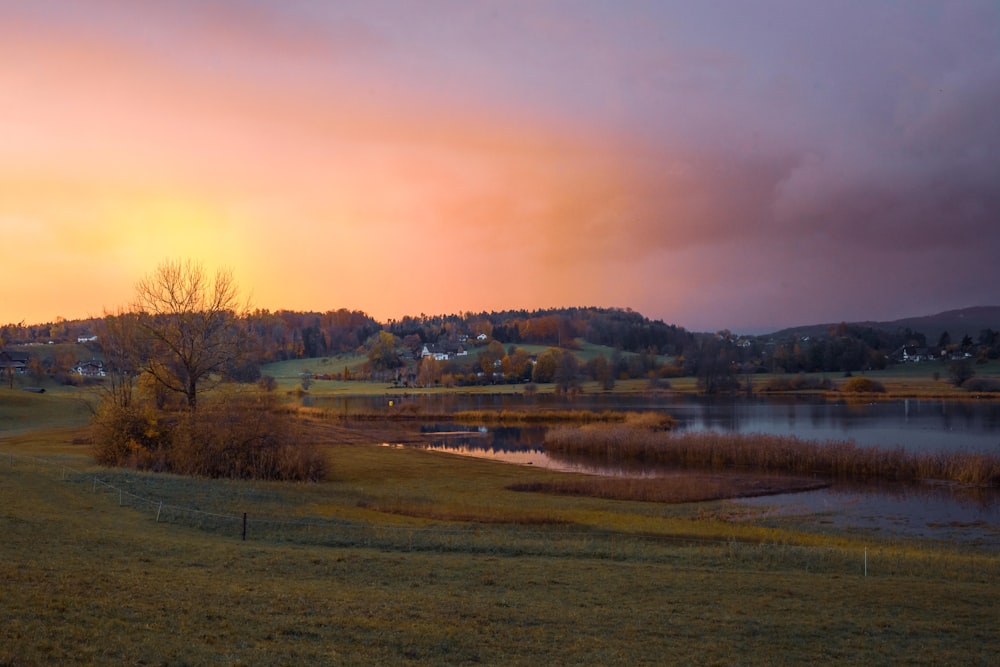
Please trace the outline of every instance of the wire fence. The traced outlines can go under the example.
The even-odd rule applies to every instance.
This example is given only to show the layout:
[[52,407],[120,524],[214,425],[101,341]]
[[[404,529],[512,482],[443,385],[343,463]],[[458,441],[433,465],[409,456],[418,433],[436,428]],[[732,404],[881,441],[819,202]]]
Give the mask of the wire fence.
[[487,553],[514,555],[540,555],[581,556],[620,559],[634,558],[641,553],[646,560],[656,555],[649,550],[650,542],[670,543],[675,546],[682,544],[719,544],[715,541],[663,536],[628,536],[615,532],[570,525],[547,525],[543,528],[520,525],[470,525],[438,524],[427,526],[406,526],[334,519],[269,516],[209,510],[187,504],[179,504],[128,487],[140,486],[150,478],[118,471],[97,472],[80,470],[59,461],[30,456],[7,454],[9,467],[35,470],[52,479],[75,486],[83,493],[97,494],[120,507],[146,514],[153,523],[181,525],[231,539],[286,543],[314,544],[335,547],[361,547],[388,550]]
[[[196,529],[227,539],[275,543],[290,543],[346,548],[371,548],[389,551],[452,552],[523,556],[547,556],[689,564],[696,550],[698,562],[705,565],[740,564],[763,570],[803,569],[818,573],[869,575],[879,572],[897,572],[901,564],[899,554],[884,546],[843,548],[728,539],[724,540],[659,534],[637,534],[569,524],[548,524],[544,526],[473,524],[466,525],[442,524],[411,526],[311,517],[266,516],[245,512],[220,511],[169,501],[169,493],[159,497],[133,488],[154,477],[135,475],[120,471],[98,472],[78,469],[58,460],[8,453],[5,457],[8,469],[39,472],[52,481],[73,485],[82,493],[97,494],[119,507],[146,515],[152,524],[173,524]],[[998,574],[998,563],[971,558],[966,565],[971,575]],[[933,561],[921,567],[935,568]]]

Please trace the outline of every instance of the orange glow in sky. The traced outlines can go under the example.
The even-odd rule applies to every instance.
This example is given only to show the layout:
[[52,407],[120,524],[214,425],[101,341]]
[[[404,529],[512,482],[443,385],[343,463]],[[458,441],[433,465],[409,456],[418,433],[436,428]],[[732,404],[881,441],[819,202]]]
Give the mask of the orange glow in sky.
[[[947,42],[936,24],[904,9],[880,24],[900,26],[900,38],[867,32],[863,7],[830,18],[817,8],[785,12],[789,26],[777,37],[749,11],[746,21],[726,20],[691,3],[581,5],[569,12],[533,3],[385,3],[89,2],[11,3],[0,0],[5,28],[0,50],[0,226],[5,250],[0,283],[0,323],[97,316],[130,301],[137,281],[165,259],[194,259],[209,267],[230,267],[256,308],[305,310],[360,309],[382,320],[412,314],[579,305],[627,307],[690,328],[750,327],[895,315],[989,300],[989,291],[953,277],[932,281],[914,268],[922,261],[975,266],[999,246],[996,229],[975,235],[998,199],[964,184],[938,187],[943,201],[961,201],[959,221],[928,217],[923,175],[960,173],[955,164],[913,166],[913,155],[960,154],[934,148],[968,128],[996,127],[963,100],[981,100],[995,70],[996,44],[976,47],[961,26],[998,24],[996,13],[954,9],[957,40]],[[842,63],[786,57],[817,40],[806,28],[833,23],[858,33]],[[935,34],[936,48],[971,73],[963,78],[907,49],[922,34]],[[919,243],[879,256],[894,238],[927,238],[943,230],[958,244],[966,232],[979,243],[942,249]],[[923,91],[955,81],[951,106],[931,106]],[[888,271],[909,281],[872,297],[870,285]],[[868,95],[874,108],[896,108],[895,116],[869,127]],[[922,78],[911,77],[900,64],[912,56]],[[996,165],[959,164],[977,174]],[[854,86],[849,106],[840,86]],[[905,300],[915,287],[924,300]]]

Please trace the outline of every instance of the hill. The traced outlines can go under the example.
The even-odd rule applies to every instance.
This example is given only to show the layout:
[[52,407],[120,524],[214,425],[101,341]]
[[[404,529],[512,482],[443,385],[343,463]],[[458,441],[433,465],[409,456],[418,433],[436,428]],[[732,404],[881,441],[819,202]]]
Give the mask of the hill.
[[[873,321],[851,322],[846,324],[891,332],[909,329],[915,332],[924,334],[928,343],[936,342],[946,330],[953,341],[957,341],[967,334],[975,340],[980,332],[985,329],[1000,331],[1000,306],[978,306],[961,309],[952,310],[930,315],[910,317],[889,321]],[[839,323],[827,323],[789,327],[768,335],[774,338],[783,338],[791,336],[806,336],[817,337],[827,335],[831,329],[837,327]]]

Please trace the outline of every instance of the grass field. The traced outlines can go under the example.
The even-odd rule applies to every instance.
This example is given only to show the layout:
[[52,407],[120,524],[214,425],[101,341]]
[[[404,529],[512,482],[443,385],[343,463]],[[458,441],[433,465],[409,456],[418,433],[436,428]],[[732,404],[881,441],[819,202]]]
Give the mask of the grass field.
[[[1000,553],[976,546],[884,537],[874,532],[837,530],[822,515],[783,517],[725,501],[667,504],[512,491],[509,486],[551,483],[574,476],[405,448],[366,444],[366,435],[315,426],[333,471],[325,483],[293,484],[209,480],[96,468],[89,455],[86,427],[91,390],[51,387],[44,395],[0,389],[0,665],[135,664],[166,665],[511,664],[919,664],[993,665],[1000,650]],[[383,385],[316,382],[310,392],[323,391],[387,391]],[[639,380],[619,383],[615,391],[644,391],[648,385]],[[291,387],[301,369],[287,361],[282,374]],[[330,373],[310,359],[302,368]],[[900,383],[925,380],[899,372]],[[242,539],[242,514],[247,513],[247,540]]]
[[[228,482],[93,468],[79,426],[35,427],[8,431],[0,440],[0,665],[73,664],[239,665],[338,664],[830,664],[993,664],[1000,649],[996,600],[1000,589],[1000,555],[944,544],[879,539],[878,535],[838,533],[811,517],[780,520],[723,502],[671,505],[521,493],[505,490],[512,483],[552,480],[555,473],[414,450],[367,445],[329,445],[332,479],[320,484]],[[241,513],[249,514],[248,540],[241,540]]]

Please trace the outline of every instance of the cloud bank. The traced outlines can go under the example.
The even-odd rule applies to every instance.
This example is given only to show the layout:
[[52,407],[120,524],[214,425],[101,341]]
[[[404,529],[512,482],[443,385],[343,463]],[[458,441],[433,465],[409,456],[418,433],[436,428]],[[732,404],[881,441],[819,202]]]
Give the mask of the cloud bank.
[[8,94],[0,115],[0,226],[25,252],[10,261],[8,271],[46,277],[29,290],[4,280],[0,321],[89,315],[127,300],[135,281],[166,256],[190,256],[231,266],[262,307],[316,309],[354,306],[383,319],[413,313],[574,304],[627,306],[689,328],[762,330],[811,321],[886,319],[996,301],[1000,250],[1000,84],[1000,12],[995,3],[605,2],[364,2],[77,2],[0,3],[9,31],[0,46],[0,85]]

